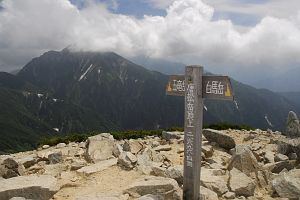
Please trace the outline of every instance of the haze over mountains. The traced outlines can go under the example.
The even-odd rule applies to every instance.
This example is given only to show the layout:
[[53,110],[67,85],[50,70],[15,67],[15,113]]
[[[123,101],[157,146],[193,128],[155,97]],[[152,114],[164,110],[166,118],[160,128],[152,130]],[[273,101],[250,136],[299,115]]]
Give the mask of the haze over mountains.
[[[101,53],[85,52],[73,52],[65,49],[61,51],[50,51],[37,58],[32,59],[16,76],[6,73],[0,73],[0,100],[1,104],[0,123],[0,150],[5,152],[32,148],[40,138],[48,135],[74,133],[84,133],[92,131],[106,131],[130,129],[152,129],[183,126],[183,98],[165,96],[165,86],[168,79],[167,75],[154,71],[148,70],[112,52]],[[234,90],[237,102],[205,101],[204,123],[208,124],[220,122],[228,122],[238,124],[246,124],[258,128],[280,130],[284,129],[288,111],[293,110],[300,113],[300,105],[296,103],[292,99],[288,99],[283,96],[264,89],[257,89],[239,82],[232,80]]]

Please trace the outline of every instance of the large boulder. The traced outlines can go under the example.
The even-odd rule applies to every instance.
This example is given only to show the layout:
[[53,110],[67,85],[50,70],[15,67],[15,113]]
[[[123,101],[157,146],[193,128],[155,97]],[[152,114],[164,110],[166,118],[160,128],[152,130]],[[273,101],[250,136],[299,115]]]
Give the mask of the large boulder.
[[85,157],[88,162],[91,162],[96,163],[96,162],[109,159],[113,157],[114,141],[114,140],[113,136],[107,133],[103,133],[98,135],[90,137],[89,137],[86,143],[86,148]]
[[162,134],[162,138],[168,141],[172,139],[181,139],[183,137],[184,133],[182,132],[173,132],[163,131]]
[[0,176],[6,179],[10,178],[24,175],[25,169],[23,165],[18,163],[17,161],[10,157],[6,158],[5,158],[1,161],[0,162]]
[[287,121],[287,125],[286,132],[285,134],[290,137],[300,137],[300,123],[298,118],[295,112],[291,111],[290,111],[288,115]]
[[15,197],[23,197],[27,199],[38,200],[48,200],[52,198],[53,196],[59,189],[57,185],[57,179],[52,176],[44,175],[38,176],[32,175],[30,176],[22,176],[16,177],[9,179],[0,180],[0,199],[3,200],[9,199]]
[[135,198],[136,198],[149,194],[159,195],[163,197],[163,199],[168,200],[179,200],[180,198],[180,194],[179,196],[180,189],[177,183],[174,179],[160,177],[150,176],[148,177],[142,178],[137,180],[127,188],[124,192]]
[[214,169],[210,169],[202,168],[201,170],[200,183],[205,187],[217,193],[219,197],[220,196],[221,196],[228,191],[227,182],[228,177],[224,175],[218,174],[215,172],[218,171]]
[[300,169],[295,169],[285,173],[282,173],[272,181],[272,186],[279,196],[283,198],[299,198],[300,196]]
[[211,129],[203,129],[203,134],[208,141],[210,142],[214,142],[218,144],[221,147],[227,150],[229,150],[233,148],[235,148],[236,145],[234,139],[230,136],[226,134],[221,131],[219,131]]
[[133,153],[135,155],[136,155],[143,150],[144,146],[143,145],[140,141],[134,140],[128,140],[130,141],[125,141],[125,143],[123,145],[123,150],[126,151]]
[[235,149],[235,151],[228,165],[228,169],[231,170],[234,168],[235,168],[241,171],[247,175],[249,176],[253,173],[257,173],[260,167],[256,158],[250,149],[250,147],[245,145],[237,145]]
[[229,186],[231,190],[232,191],[236,193],[237,195],[249,197],[247,196],[253,196],[256,185],[254,181],[249,177],[248,176],[237,169],[233,168],[229,173]]
[[118,164],[122,167],[126,169],[133,169],[135,166],[137,162],[137,157],[133,154],[130,152],[122,152],[119,157],[118,160]]
[[200,199],[205,200],[217,200],[219,199],[217,194],[211,190],[206,188],[202,186],[200,186]]
[[298,139],[282,139],[278,141],[277,140],[278,149],[278,153],[280,153],[288,156],[293,153],[296,153],[299,161],[300,159],[300,138],[296,138]]

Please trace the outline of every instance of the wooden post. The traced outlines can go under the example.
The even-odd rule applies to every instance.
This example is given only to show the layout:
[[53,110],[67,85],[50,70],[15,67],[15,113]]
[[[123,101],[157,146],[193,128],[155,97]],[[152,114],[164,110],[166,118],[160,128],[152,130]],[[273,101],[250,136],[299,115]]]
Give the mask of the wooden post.
[[184,172],[183,195],[183,200],[199,200],[200,184],[201,157],[202,128],[203,114],[202,82],[203,67],[199,66],[187,66],[185,73],[185,109],[184,146]]

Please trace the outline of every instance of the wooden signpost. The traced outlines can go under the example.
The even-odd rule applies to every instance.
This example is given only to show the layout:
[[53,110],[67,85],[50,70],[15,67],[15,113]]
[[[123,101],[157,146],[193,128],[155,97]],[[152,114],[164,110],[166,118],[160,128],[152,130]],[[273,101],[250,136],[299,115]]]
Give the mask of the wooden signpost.
[[230,80],[227,76],[203,76],[203,67],[199,66],[187,66],[185,70],[185,75],[174,75],[170,76],[166,89],[166,94],[176,96],[185,96],[185,111],[184,134],[184,171],[183,194],[183,200],[199,200],[200,186],[201,155],[203,112],[203,99],[210,99],[233,100],[233,93]]

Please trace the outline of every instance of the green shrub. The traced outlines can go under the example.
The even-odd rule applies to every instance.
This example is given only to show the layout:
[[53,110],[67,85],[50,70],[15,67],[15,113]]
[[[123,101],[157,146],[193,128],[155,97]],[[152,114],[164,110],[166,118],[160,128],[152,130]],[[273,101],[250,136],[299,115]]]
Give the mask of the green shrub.
[[[154,130],[135,130],[117,131],[111,132],[111,133],[115,139],[119,140],[126,139],[132,139],[143,138],[147,136],[161,136],[163,130],[168,131],[179,131],[183,132],[185,128],[179,127],[175,127],[171,128]],[[89,136],[100,134],[100,132],[95,131],[87,134],[79,134],[77,133],[73,134],[69,134],[62,136],[55,136],[43,138],[38,144],[38,146],[47,145],[53,146],[58,144],[59,143],[79,142],[85,141]],[[249,126],[245,125],[235,125],[227,123],[220,123],[216,124],[212,124],[207,126],[204,126],[204,128],[209,128],[217,130],[221,130],[234,129],[241,130],[243,129],[248,130],[252,130],[254,129]]]

